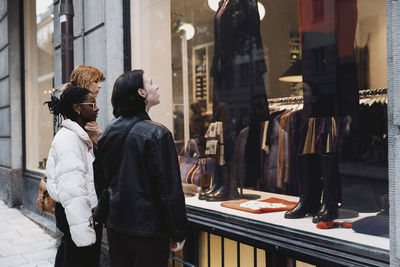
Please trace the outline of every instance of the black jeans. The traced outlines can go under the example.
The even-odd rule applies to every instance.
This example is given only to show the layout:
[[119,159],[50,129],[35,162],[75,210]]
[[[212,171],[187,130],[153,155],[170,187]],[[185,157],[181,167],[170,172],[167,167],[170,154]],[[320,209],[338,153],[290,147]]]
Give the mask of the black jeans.
[[133,236],[117,232],[107,227],[107,233],[109,245],[110,263],[110,267],[145,267],[149,266],[156,267],[168,267],[169,251],[169,238],[162,238],[138,236]]
[[56,203],[56,216],[57,226],[64,234],[62,238],[56,254],[55,267],[99,267],[100,254],[102,235],[103,225],[98,223],[95,227],[96,237],[96,243],[90,246],[82,247],[77,247],[73,241],[71,237],[68,225],[63,207],[58,203]]

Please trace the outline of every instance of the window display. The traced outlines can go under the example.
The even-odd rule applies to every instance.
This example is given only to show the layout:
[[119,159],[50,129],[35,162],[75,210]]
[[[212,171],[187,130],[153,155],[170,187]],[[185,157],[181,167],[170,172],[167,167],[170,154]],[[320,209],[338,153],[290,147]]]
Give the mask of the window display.
[[[187,76],[194,82],[189,83],[189,102],[192,108],[184,107],[191,115],[189,136],[181,136],[183,144],[192,137],[198,142],[202,157],[223,158],[224,164],[218,164],[214,184],[228,184],[236,192],[236,185],[246,188],[292,195],[308,195],[304,192],[311,190],[317,203],[310,213],[317,213],[322,195],[323,208],[318,214],[329,213],[330,219],[337,216],[337,207],[344,204],[341,179],[343,172],[341,166],[353,163],[369,165],[360,154],[365,140],[372,137],[362,137],[367,130],[362,120],[366,110],[359,95],[365,89],[386,87],[385,48],[385,6],[383,1],[342,1],[286,0],[279,4],[271,1],[239,0],[219,1],[196,1],[190,4],[171,0],[171,26],[177,28],[186,22],[194,26],[194,34],[187,42],[187,52],[192,61],[182,61],[181,54],[177,52],[181,38],[185,38],[184,30],[172,32],[172,65],[176,66],[182,62],[192,66],[187,73],[183,73],[181,68],[174,71],[174,77]],[[206,153],[213,143],[201,134],[217,121],[222,127],[222,137],[214,151],[220,155]],[[240,198],[240,194],[225,191],[216,199],[225,200]],[[378,139],[382,139],[380,151],[386,151],[387,134],[381,132]],[[385,159],[373,164],[385,174]],[[174,80],[173,91],[182,90],[182,81]],[[372,90],[369,95],[362,95],[361,99],[374,97]],[[281,101],[282,96],[293,96]],[[314,189],[305,188],[311,183]],[[174,96],[175,105],[180,100]],[[215,193],[215,188],[207,193]],[[310,210],[302,211],[306,215]],[[381,105],[385,110],[385,102]]]
[[[386,30],[385,1],[329,0],[200,0],[192,1],[168,0],[149,3],[139,0],[132,0],[132,28],[136,30],[133,35],[154,39],[150,48],[134,44],[131,51],[144,51],[149,60],[144,63],[154,77],[159,77],[160,88],[172,96],[173,105],[159,110],[154,116],[171,116],[177,150],[183,161],[185,156],[215,161],[210,189],[203,187],[197,198],[205,205],[215,205],[209,202],[245,199],[252,202],[266,193],[300,197],[297,205],[280,213],[281,218],[288,222],[307,217],[315,223],[340,219],[356,219],[361,213],[387,210],[388,179],[387,174],[387,107]],[[149,15],[156,21],[171,22],[167,33],[165,24],[157,28],[148,19]],[[196,141],[198,149],[193,151],[183,145]],[[145,61],[133,55],[133,67]],[[167,67],[161,70],[159,63]]]

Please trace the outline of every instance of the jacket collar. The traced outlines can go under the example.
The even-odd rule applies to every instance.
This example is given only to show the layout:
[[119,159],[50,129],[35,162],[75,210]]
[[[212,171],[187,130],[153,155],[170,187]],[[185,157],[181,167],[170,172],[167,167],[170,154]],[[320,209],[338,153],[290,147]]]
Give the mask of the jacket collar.
[[120,117],[115,117],[109,122],[104,130],[98,140],[98,144],[102,138],[107,135],[110,131],[114,131],[116,129],[122,129],[119,127],[126,129],[127,125],[125,125],[126,121],[129,120],[135,120],[135,123],[139,121],[146,120],[151,120],[148,114],[146,112],[144,113],[140,113],[136,114],[133,116],[129,117],[125,117],[119,116]]
[[151,119],[148,114],[149,113],[144,112],[146,113],[140,114],[135,115],[138,116],[143,119],[146,120],[151,120]]
[[73,132],[89,147],[92,146],[92,143],[88,135],[85,130],[81,128],[81,126],[77,123],[69,119],[62,121],[61,126],[72,131]]
[[145,112],[143,113],[138,113],[131,117],[124,117],[120,116],[115,119],[118,120],[129,118],[139,118],[139,120],[151,120],[151,119],[148,114],[149,113]]

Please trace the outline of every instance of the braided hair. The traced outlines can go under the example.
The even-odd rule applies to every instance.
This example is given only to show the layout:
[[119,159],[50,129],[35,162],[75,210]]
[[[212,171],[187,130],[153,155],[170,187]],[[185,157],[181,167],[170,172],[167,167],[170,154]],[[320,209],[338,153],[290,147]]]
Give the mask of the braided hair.
[[91,93],[88,89],[82,87],[72,86],[66,89],[62,94],[59,100],[55,95],[51,95],[51,100],[44,103],[47,104],[51,114],[57,115],[61,115],[65,118],[75,121],[77,120],[77,114],[74,110],[72,106],[75,104],[81,103],[87,100],[87,96]]

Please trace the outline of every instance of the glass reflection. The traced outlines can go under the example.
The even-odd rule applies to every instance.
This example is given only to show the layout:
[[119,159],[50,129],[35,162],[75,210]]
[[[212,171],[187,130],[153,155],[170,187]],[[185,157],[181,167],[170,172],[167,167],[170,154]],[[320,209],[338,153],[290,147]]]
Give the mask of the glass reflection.
[[[387,193],[387,134],[386,117],[386,91],[372,90],[367,93],[363,89],[386,88],[386,63],[385,2],[381,1],[284,0],[280,1],[254,0],[192,1],[189,6],[185,1],[171,0],[172,25],[176,25],[177,18],[193,25],[197,34],[187,42],[188,72],[183,74],[179,49],[181,41],[177,35],[172,35],[172,52],[174,103],[182,108],[182,76],[187,75],[189,79],[190,132],[188,137],[180,135],[181,139],[194,138],[199,143],[201,157],[215,158],[216,177],[213,185],[218,184],[207,200],[224,200],[242,197],[236,187],[240,187],[291,195],[303,194],[306,187],[302,172],[313,171],[318,189],[314,189],[317,209],[326,202],[330,203],[329,216],[335,217],[339,205],[350,210],[379,210],[380,203],[374,201]],[[376,204],[367,204],[353,197],[362,188],[368,188],[371,195],[367,198]],[[210,126],[220,128],[220,137],[207,137]],[[380,185],[375,187],[360,179],[370,177]],[[260,2],[265,8],[265,17],[260,21]]]

